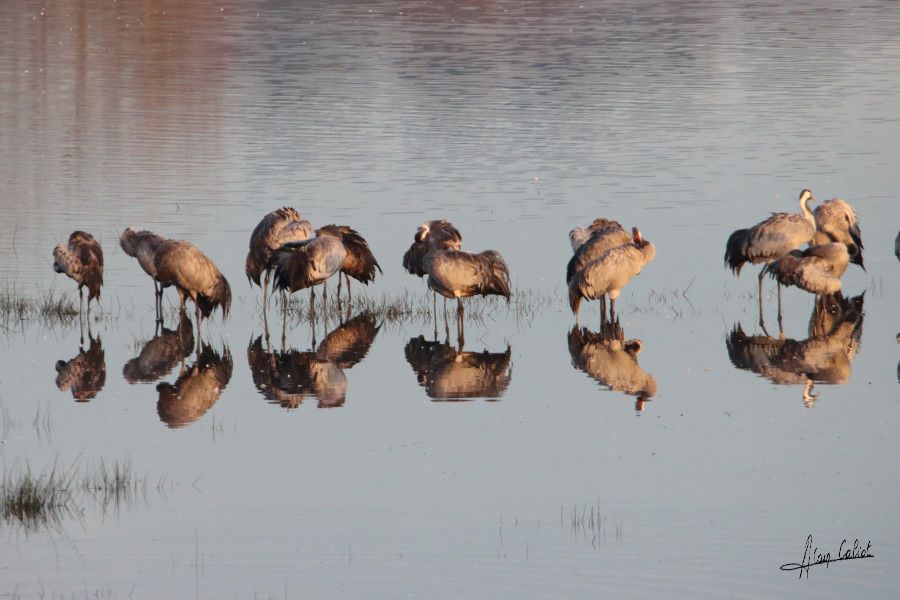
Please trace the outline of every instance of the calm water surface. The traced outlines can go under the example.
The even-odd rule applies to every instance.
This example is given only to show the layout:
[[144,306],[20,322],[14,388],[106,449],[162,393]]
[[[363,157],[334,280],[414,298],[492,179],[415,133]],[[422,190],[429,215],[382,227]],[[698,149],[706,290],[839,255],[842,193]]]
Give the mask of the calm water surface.
[[[771,3],[309,2],[12,2],[0,5],[0,285],[20,295],[75,294],[72,282],[51,272],[51,248],[77,227],[93,232],[107,253],[101,310],[81,344],[78,322],[5,319],[0,344],[0,457],[5,473],[128,460],[146,488],[118,501],[79,495],[76,511],[50,527],[27,528],[9,515],[0,520],[0,593],[17,597],[217,597],[496,598],[894,597],[900,584],[898,345],[900,283],[892,245],[899,225],[900,10],[894,3],[793,5]],[[464,348],[428,317],[384,320],[358,312],[346,323],[291,319],[285,337],[264,341],[259,290],[246,285],[242,267],[250,232],[263,214],[292,204],[315,224],[350,223],[368,239],[386,272],[358,297],[403,296],[428,308],[424,284],[402,271],[400,257],[424,218],[449,218],[460,228],[467,249],[502,251],[519,294],[511,306],[489,302],[467,320]],[[727,234],[781,210],[795,211],[803,186],[822,199],[840,196],[854,203],[862,222],[867,272],[853,266],[843,278],[847,296],[865,293],[862,309],[826,340],[810,339],[811,296],[792,288],[785,292],[785,341],[776,336],[774,288],[766,283],[770,341],[757,325],[755,267],[736,280],[720,263]],[[643,342],[637,358],[601,340],[596,306],[584,308],[578,330],[565,302],[567,230],[603,214],[640,227],[658,254],[619,298],[620,337]],[[155,336],[150,281],[116,243],[127,225],[194,242],[220,266],[236,293],[231,319],[213,318],[196,353],[191,328],[168,312],[167,330]],[[874,558],[815,567],[801,580],[778,566],[801,560],[808,534],[821,551],[836,553],[842,539],[871,541]],[[758,349],[778,347],[788,359],[765,364]],[[830,353],[815,365],[810,353],[824,344]]]

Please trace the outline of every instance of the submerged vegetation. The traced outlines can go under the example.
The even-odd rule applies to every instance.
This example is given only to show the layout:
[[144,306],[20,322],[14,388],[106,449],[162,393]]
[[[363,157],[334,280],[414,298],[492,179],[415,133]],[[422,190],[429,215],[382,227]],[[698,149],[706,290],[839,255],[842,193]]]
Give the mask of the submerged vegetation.
[[[76,463],[66,468],[56,463],[40,472],[33,472],[30,466],[4,469],[0,483],[0,524],[23,529],[26,534],[46,529],[60,530],[67,519],[80,519],[90,505],[97,506],[103,514],[110,508],[117,509],[138,499],[145,499],[148,491],[148,478],[135,475],[131,462],[127,459],[109,464],[101,460],[99,464],[89,469],[83,468]],[[168,485],[164,477],[155,486],[159,493],[164,493]]]
[[67,326],[77,321],[78,313],[78,306],[69,296],[60,293],[53,289],[40,292],[35,296],[26,296],[14,287],[8,287],[0,290],[0,324],[7,327],[18,321],[31,321],[36,320],[46,324]]

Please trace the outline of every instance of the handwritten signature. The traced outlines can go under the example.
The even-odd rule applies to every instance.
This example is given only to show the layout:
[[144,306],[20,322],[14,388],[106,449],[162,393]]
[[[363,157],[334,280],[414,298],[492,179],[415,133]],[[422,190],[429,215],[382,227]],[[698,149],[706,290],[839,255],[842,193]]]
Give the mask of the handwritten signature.
[[799,570],[801,580],[805,572],[808,579],[810,567],[823,564],[828,568],[831,563],[841,561],[875,557],[871,552],[872,543],[868,541],[864,547],[858,538],[853,541],[852,546],[846,538],[841,542],[836,558],[829,552],[820,552],[817,546],[813,547],[813,539],[811,533],[806,539],[804,554],[801,563],[786,563],[780,566],[780,570],[785,571]]

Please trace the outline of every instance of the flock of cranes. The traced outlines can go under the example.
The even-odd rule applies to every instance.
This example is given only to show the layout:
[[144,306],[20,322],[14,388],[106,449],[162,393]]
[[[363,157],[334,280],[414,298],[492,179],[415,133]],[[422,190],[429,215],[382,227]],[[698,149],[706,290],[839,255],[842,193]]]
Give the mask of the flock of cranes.
[[[726,242],[725,263],[738,276],[744,264],[765,264],[758,275],[760,324],[764,328],[762,282],[767,274],[777,281],[778,292],[778,320],[781,325],[781,286],[796,286],[821,298],[840,293],[842,276],[850,262],[864,268],[858,216],[848,203],[836,198],[811,209],[812,192],[804,188],[799,197],[801,213],[775,213],[755,226],[733,232]],[[311,311],[315,305],[315,286],[322,285],[323,297],[327,299],[327,281],[337,274],[339,298],[344,277],[350,298],[350,277],[368,285],[382,269],[364,238],[349,226],[325,225],[316,229],[294,209],[286,206],[265,215],[252,232],[245,267],[248,280],[262,287],[264,311],[268,303],[270,282],[286,298],[289,294],[309,287]],[[656,257],[655,246],[634,227],[629,234],[616,220],[598,218],[586,227],[576,227],[568,233],[573,253],[566,270],[569,304],[577,323],[581,300],[600,299],[602,323],[606,321],[606,298],[609,297],[609,321],[615,320],[615,302],[623,287]],[[463,297],[497,295],[510,299],[509,270],[501,255],[495,249],[474,253],[462,249],[462,234],[446,220],[431,220],[419,226],[401,264],[411,274],[427,278],[427,285],[436,295],[457,300],[457,327],[460,340],[463,335]],[[121,234],[120,245],[154,281],[157,317],[161,322],[163,288],[175,286],[183,312],[188,297],[194,304],[199,339],[200,322],[219,307],[226,318],[231,304],[231,286],[213,262],[195,246],[185,241],[167,239],[148,231],[136,231],[129,227]],[[98,242],[87,232],[76,231],[54,249],[54,270],[66,274],[78,283],[80,310],[84,311],[83,288],[88,288],[88,311],[91,300],[99,298],[103,277],[103,252]],[[900,258],[900,235],[896,249]]]
[[[764,265],[758,274],[760,323],[765,335],[746,335],[738,324],[726,339],[729,356],[736,367],[750,370],[777,383],[803,383],[805,403],[814,404],[813,382],[841,383],[846,380],[860,340],[863,298],[844,299],[840,280],[851,262],[864,268],[859,220],[851,205],[840,199],[829,200],[811,210],[812,193],[807,188],[800,193],[801,213],[776,213],[752,227],[735,231],[726,241],[725,263],[737,276],[745,263]],[[160,419],[174,428],[194,421],[214,403],[231,376],[232,360],[227,348],[221,356],[200,340],[200,322],[218,308],[227,316],[231,305],[231,286],[212,261],[191,243],[128,228],[120,235],[120,246],[153,279],[157,322],[162,325],[162,294],[165,287],[175,286],[182,307],[175,330],[163,329],[124,365],[123,375],[130,383],[155,381],[181,361],[182,370],[176,382],[158,384]],[[634,226],[629,233],[617,220],[600,218],[568,232],[572,251],[566,270],[568,298],[576,323],[567,336],[572,365],[605,386],[636,397],[636,410],[657,393],[657,381],[637,364],[643,341],[625,337],[615,313],[615,302],[624,286],[655,258],[655,247]],[[463,298],[478,295],[498,295],[510,300],[509,269],[497,250],[471,253],[462,249],[462,233],[447,220],[422,222],[401,262],[408,273],[426,278],[437,310],[437,295],[457,301],[458,348],[420,336],[409,341],[404,354],[432,400],[498,399],[510,384],[510,353],[463,352]],[[285,206],[266,215],[252,232],[245,268],[248,280],[262,288],[264,315],[272,291],[278,290],[285,302],[288,294],[310,288],[310,310],[315,311],[315,286],[322,285],[324,299],[328,280],[337,274],[339,299],[344,281],[350,298],[351,278],[368,285],[382,269],[364,238],[349,226],[327,225],[316,229],[294,209]],[[269,401],[288,408],[298,406],[306,396],[317,397],[321,408],[343,405],[348,383],[344,373],[366,355],[381,327],[369,312],[343,322],[309,352],[286,350],[276,353],[264,347],[260,336],[247,349],[254,383]],[[778,320],[781,327],[781,286],[795,286],[817,295],[807,339],[799,341],[768,335],[763,320],[762,281],[768,274],[778,285]],[[103,251],[91,235],[78,230],[54,250],[54,269],[76,280],[83,312],[83,287],[88,289],[88,309],[103,285]],[[57,362],[57,386],[85,402],[104,386],[106,375],[101,342],[91,337],[90,347],[71,360]],[[578,312],[582,300],[600,300],[601,326],[596,333],[578,325]],[[197,327],[196,337],[184,306],[189,297],[194,304]],[[184,360],[192,353],[195,340],[197,356],[191,369],[184,369]],[[894,248],[900,260],[900,233]]]

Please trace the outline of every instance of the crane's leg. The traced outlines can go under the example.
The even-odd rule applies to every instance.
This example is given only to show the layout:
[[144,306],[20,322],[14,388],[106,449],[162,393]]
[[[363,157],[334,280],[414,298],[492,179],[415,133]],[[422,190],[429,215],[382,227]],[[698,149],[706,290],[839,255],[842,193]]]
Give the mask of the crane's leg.
[[776,282],[777,288],[778,312],[778,317],[779,329],[782,330],[782,311],[781,290],[781,286],[780,282]]
[[315,295],[314,286],[310,288],[309,314],[311,321],[314,317],[315,313]]
[[[342,285],[342,274],[339,270],[338,275],[337,297],[338,301],[340,300],[340,296]],[[348,281],[348,287],[349,285],[349,279]]]
[[759,323],[760,327],[764,327],[763,310],[763,279],[765,270],[765,266],[760,272],[758,276],[758,288],[759,310]]
[[263,307],[264,313],[268,306],[268,298],[267,293],[269,285],[270,275],[270,271],[266,270],[264,275],[263,292]]
[[610,297],[609,316],[609,320],[611,323],[614,319],[615,312],[614,308],[615,304],[615,298]]
[[328,310],[327,305],[327,280],[323,281],[323,295],[322,293],[323,301],[323,314],[327,315]]

